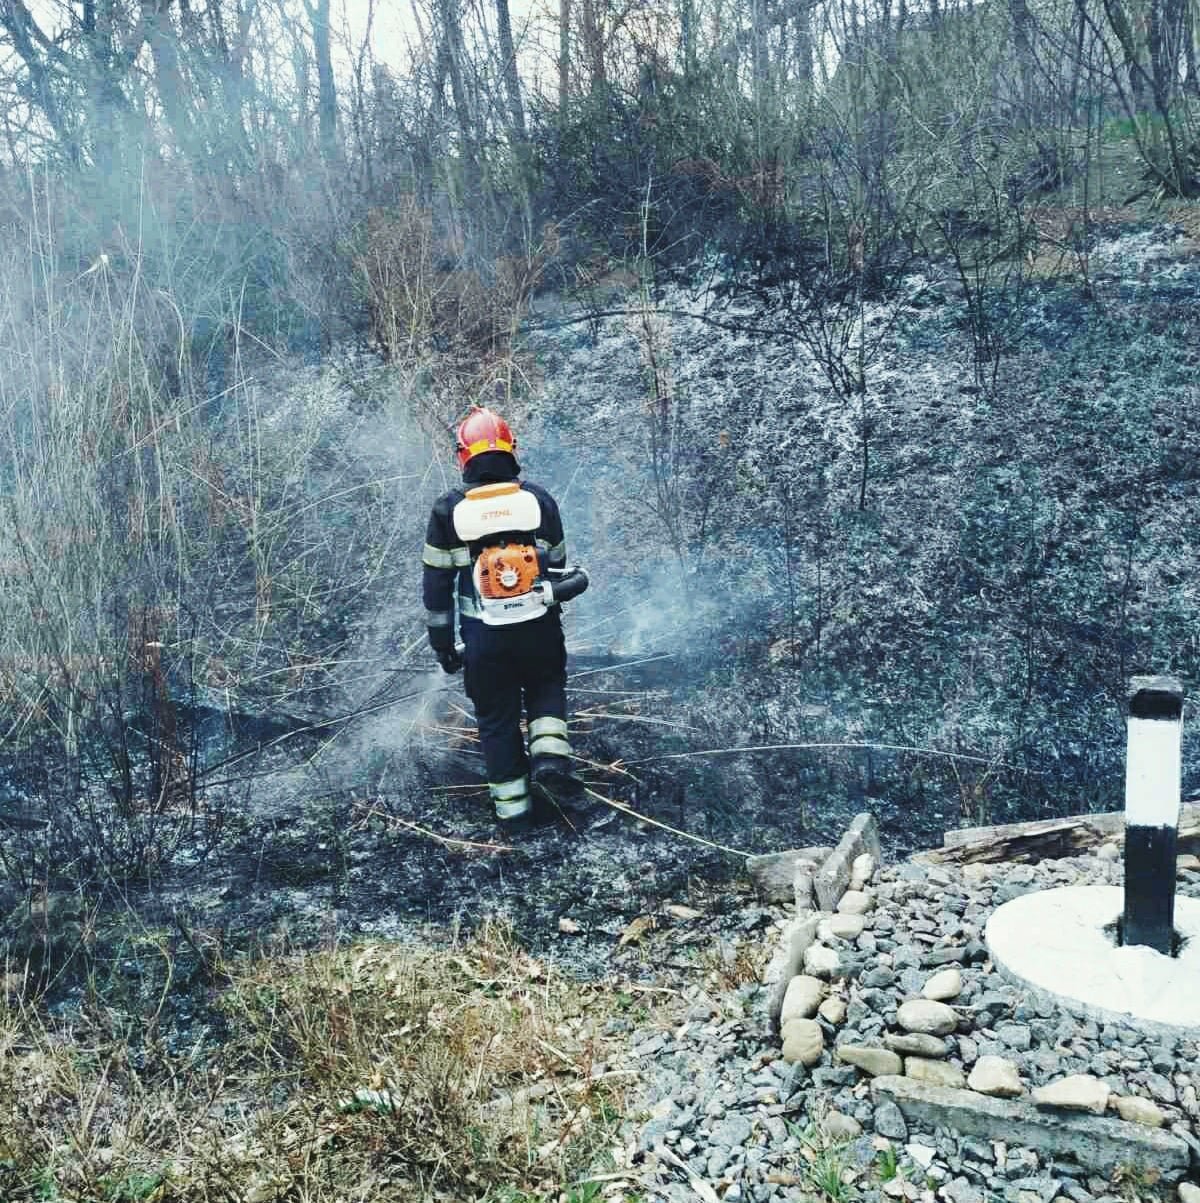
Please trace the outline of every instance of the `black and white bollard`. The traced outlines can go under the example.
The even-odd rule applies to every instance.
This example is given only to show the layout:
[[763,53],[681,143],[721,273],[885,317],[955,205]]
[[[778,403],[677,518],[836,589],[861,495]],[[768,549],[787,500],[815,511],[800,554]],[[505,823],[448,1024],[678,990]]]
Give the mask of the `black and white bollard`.
[[1169,956],[1173,954],[1177,835],[1181,790],[1181,741],[1183,689],[1179,679],[1163,676],[1139,676],[1131,678],[1128,697],[1124,872],[1125,884],[1122,945],[1145,945]]

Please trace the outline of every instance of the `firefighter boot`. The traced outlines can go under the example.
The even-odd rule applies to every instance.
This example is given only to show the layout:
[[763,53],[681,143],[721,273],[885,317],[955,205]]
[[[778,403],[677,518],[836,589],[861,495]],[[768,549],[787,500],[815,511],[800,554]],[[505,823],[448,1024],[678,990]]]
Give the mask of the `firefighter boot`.
[[583,801],[585,792],[584,782],[571,771],[570,763],[565,757],[548,755],[534,758],[530,775],[531,791],[536,799],[552,809],[560,809],[569,813],[575,812]]

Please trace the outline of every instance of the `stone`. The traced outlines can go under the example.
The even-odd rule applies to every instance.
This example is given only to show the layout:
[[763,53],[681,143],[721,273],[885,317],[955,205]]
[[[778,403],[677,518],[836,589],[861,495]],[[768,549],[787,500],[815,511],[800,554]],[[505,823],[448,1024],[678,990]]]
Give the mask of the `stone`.
[[852,864],[857,857],[865,852],[870,854],[878,861],[880,857],[878,830],[873,815],[863,811],[852,820],[842,838],[820,868],[814,880],[814,888],[818,904],[822,910],[835,911],[837,903],[849,884]]
[[827,1138],[834,1141],[846,1141],[855,1139],[862,1134],[862,1125],[853,1117],[834,1110],[825,1114],[820,1123],[820,1129]]
[[883,1038],[886,1047],[898,1053],[933,1058],[944,1058],[951,1052],[947,1042],[935,1036],[923,1033],[894,1034],[890,1033]]
[[856,940],[864,931],[866,924],[865,918],[861,915],[846,914],[838,912],[822,922],[818,930],[819,937],[823,939],[834,938],[850,941]]
[[934,1035],[946,1035],[956,1030],[958,1023],[958,1017],[955,1011],[943,1003],[926,999],[916,999],[904,1003],[898,1008],[897,1021],[902,1028],[909,1032],[916,1032]]
[[1068,1076],[1034,1089],[1032,1093],[1033,1100],[1038,1106],[1073,1111],[1084,1111],[1102,1116],[1106,1109],[1111,1091],[1108,1085],[1092,1075],[1077,1074]]
[[787,924],[781,934],[779,942],[763,976],[769,1022],[772,1031],[778,1033],[781,1027],[780,1020],[782,1005],[790,980],[802,971],[804,954],[815,938],[820,917],[815,913],[798,917]]
[[849,888],[853,890],[862,890],[873,878],[877,865],[876,858],[869,852],[865,852],[855,857],[851,865],[849,884]]
[[978,1057],[966,1081],[969,1088],[982,1094],[995,1097],[1008,1098],[1016,1097],[1024,1093],[1017,1066],[1010,1060],[997,1056],[990,1055]]
[[932,1165],[936,1157],[937,1151],[928,1145],[915,1141],[905,1145],[905,1151],[914,1162],[924,1170],[928,1170]]
[[860,980],[863,986],[870,989],[882,989],[892,986],[896,979],[895,971],[889,966],[880,964],[861,976]]
[[1096,1174],[1111,1175],[1119,1166],[1132,1164],[1158,1172],[1168,1183],[1179,1180],[1189,1163],[1189,1146],[1174,1134],[1106,1116],[1060,1111],[1043,1111],[1024,1100],[1006,1100],[968,1091],[936,1087],[910,1078],[881,1076],[871,1080],[870,1091],[877,1110],[887,1100],[899,1106],[907,1124],[927,1131],[942,1127],[963,1135],[991,1139],[1000,1132],[1011,1145],[1027,1148],[1046,1158],[1074,1157],[1085,1169]]
[[927,967],[933,967],[955,963],[965,963],[968,959],[968,950],[964,947],[954,946],[932,947],[922,958],[922,964]]
[[1047,1176],[1037,1176],[1014,1179],[1006,1190],[1006,1198],[1016,1198],[1025,1203],[1052,1203],[1059,1193],[1060,1183],[1058,1179]]
[[1115,1107],[1121,1118],[1127,1122],[1138,1123],[1153,1128],[1163,1127],[1165,1120],[1164,1112],[1152,1101],[1138,1096],[1120,1096],[1115,1099]]
[[803,871],[811,876],[819,865],[823,864],[831,849],[822,846],[797,849],[748,857],[746,867],[760,900],[765,903],[782,904],[792,903],[795,897],[795,877]]
[[981,1010],[985,1010],[993,1013],[998,1016],[1007,1013],[1011,1010],[1013,999],[1007,991],[997,990],[985,990],[975,1001],[975,1005]]
[[815,1020],[806,1018],[797,1018],[789,1021],[782,1031],[783,1041],[783,1059],[788,1062],[799,1062],[807,1067],[811,1067],[819,1062],[824,1048],[824,1036],[821,1027]]
[[990,955],[985,942],[978,939],[970,939],[964,947],[965,961],[972,964],[982,964],[988,960]]
[[811,945],[804,953],[804,968],[807,973],[815,977],[824,978],[836,976],[841,966],[841,962],[838,953],[833,949],[820,943]]
[[913,1056],[908,1056],[904,1062],[904,1073],[906,1077],[938,1086],[950,1088],[961,1089],[965,1083],[962,1071],[950,1062]]
[[985,1203],[986,1196],[982,1188],[972,1185],[966,1177],[956,1177],[942,1186],[937,1193],[947,1203]]
[[812,1079],[814,1086],[832,1093],[843,1087],[853,1087],[859,1079],[854,1067],[840,1064],[834,1065],[825,1065],[812,1069]]
[[997,1038],[1007,1046],[1017,1051],[1028,1051],[1032,1045],[1032,1031],[1027,1025],[1012,1023],[998,1024],[995,1030]]
[[1191,1161],[1191,1166],[1194,1171],[1200,1171],[1200,1138],[1186,1122],[1175,1122],[1170,1125],[1171,1133],[1188,1145]]
[[1161,1074],[1152,1072],[1144,1075],[1145,1084],[1155,1099],[1168,1104],[1175,1104],[1177,1100],[1177,1093],[1171,1082]]
[[1100,845],[1096,852],[1097,858],[1103,861],[1116,861],[1122,858],[1122,849],[1117,843],[1109,841]]
[[876,1102],[873,1114],[874,1129],[878,1136],[901,1142],[908,1141],[908,1128],[902,1112],[896,1104],[887,1098]]
[[802,1062],[796,1061],[788,1069],[779,1092],[779,1096],[782,1102],[787,1103],[802,1090],[809,1076],[808,1069]]
[[818,1008],[826,993],[826,984],[814,976],[801,974],[793,977],[788,984],[781,1008],[780,1017],[781,1028],[795,1018],[810,1018],[817,1013]]
[[818,1009],[818,1015],[832,1025],[837,1026],[841,1025],[846,1019],[847,1007],[846,1003],[842,998],[835,996],[830,996],[823,1001]]
[[856,1067],[871,1076],[877,1076],[887,1074],[896,1075],[902,1072],[903,1062],[899,1055],[887,1049],[863,1045],[846,1044],[836,1047],[835,1054],[838,1060]]
[[1180,1203],[1200,1203],[1200,1187],[1190,1182],[1182,1182],[1177,1186]]
[[921,992],[926,999],[943,1002],[955,998],[962,992],[963,984],[962,976],[959,969],[951,967],[934,974],[927,980]]
[[713,1125],[710,1132],[710,1140],[713,1145],[734,1149],[744,1146],[750,1139],[753,1129],[751,1121],[743,1115],[732,1114],[722,1119]]
[[836,912],[847,915],[863,916],[874,908],[874,900],[867,892],[856,890],[847,890],[837,902]]

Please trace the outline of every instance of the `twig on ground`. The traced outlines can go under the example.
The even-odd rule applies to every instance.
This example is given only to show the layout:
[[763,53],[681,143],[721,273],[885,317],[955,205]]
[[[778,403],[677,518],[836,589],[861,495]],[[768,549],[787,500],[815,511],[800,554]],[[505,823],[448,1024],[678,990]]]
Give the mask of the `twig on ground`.
[[[634,765],[669,760],[721,755],[735,755],[759,752],[797,750],[864,750],[901,752],[992,765],[996,765],[995,758],[965,753],[955,753],[933,748],[865,741],[843,741],[839,742],[823,742],[789,743],[719,748],[673,753],[665,753],[617,763]],[[1035,775],[1044,775],[1022,766],[1001,763],[998,767]]]
[[472,841],[440,834],[409,820],[404,819],[373,807],[367,807],[360,810],[364,818],[378,818],[405,828],[433,840],[444,847],[465,850],[488,852],[511,852],[515,849],[510,845]]
[[602,712],[582,711],[571,717],[579,719],[606,719],[615,721],[634,722],[666,726],[674,729],[686,731],[696,730],[693,726],[667,719],[631,714],[611,714]]
[[585,792],[608,806],[637,820],[651,825],[701,845],[748,859],[752,854],[720,844],[681,830],[636,812],[626,804],[602,795],[590,788],[585,788]]
[[620,671],[630,668],[674,658],[673,653],[664,653],[638,660],[621,662],[586,670],[568,675],[568,681],[576,680],[585,677],[605,672]]
[[684,1171],[692,1188],[704,1203],[720,1203],[719,1197],[711,1186],[706,1182],[698,1177],[692,1169],[679,1157],[663,1143],[655,1144],[655,1152],[663,1158]]

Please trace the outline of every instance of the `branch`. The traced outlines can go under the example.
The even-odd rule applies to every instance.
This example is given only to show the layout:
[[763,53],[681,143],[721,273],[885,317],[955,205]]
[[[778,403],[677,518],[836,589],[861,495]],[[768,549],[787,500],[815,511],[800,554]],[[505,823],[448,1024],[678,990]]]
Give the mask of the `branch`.
[[763,21],[757,26],[749,26],[740,30],[725,45],[720,52],[720,59],[726,63],[734,61],[745,47],[760,30],[783,26],[790,20],[813,10],[817,7],[815,0],[787,0],[766,15]]
[[74,159],[78,153],[69,128],[52,93],[50,73],[35,47],[34,42],[43,47],[52,57],[61,58],[61,52],[50,41],[34,20],[24,0],[0,0],[0,22],[12,38],[14,47],[28,69],[31,78],[30,99],[36,101],[59,138]]

